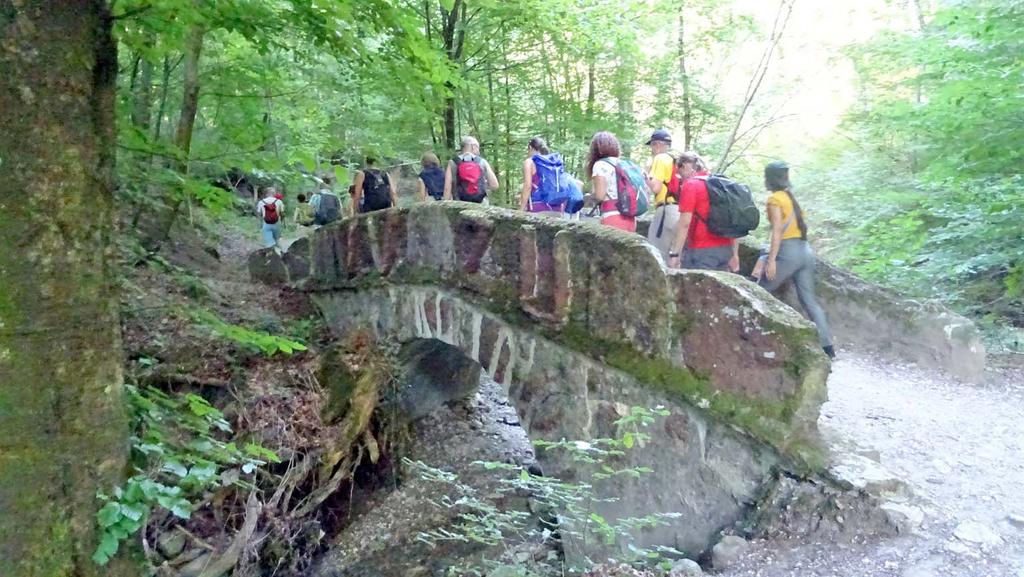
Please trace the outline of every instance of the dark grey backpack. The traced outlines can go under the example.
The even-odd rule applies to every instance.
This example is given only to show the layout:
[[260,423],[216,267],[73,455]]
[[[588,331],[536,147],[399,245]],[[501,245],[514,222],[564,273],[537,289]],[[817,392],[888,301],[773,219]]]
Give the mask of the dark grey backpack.
[[315,223],[322,225],[332,222],[338,219],[340,215],[340,199],[332,193],[325,192],[321,192],[319,205],[315,215]]

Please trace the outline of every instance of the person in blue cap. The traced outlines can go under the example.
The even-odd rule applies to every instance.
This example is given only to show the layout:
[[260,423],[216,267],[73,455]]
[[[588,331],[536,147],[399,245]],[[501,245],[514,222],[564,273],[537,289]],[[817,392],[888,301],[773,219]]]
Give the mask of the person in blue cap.
[[807,227],[801,207],[793,195],[789,175],[789,167],[785,162],[775,161],[766,165],[764,172],[766,187],[769,193],[766,210],[771,226],[770,243],[759,284],[769,291],[775,291],[792,278],[800,304],[817,327],[821,346],[830,359],[836,357],[826,314],[818,302],[815,292],[815,276],[816,258],[807,240]]

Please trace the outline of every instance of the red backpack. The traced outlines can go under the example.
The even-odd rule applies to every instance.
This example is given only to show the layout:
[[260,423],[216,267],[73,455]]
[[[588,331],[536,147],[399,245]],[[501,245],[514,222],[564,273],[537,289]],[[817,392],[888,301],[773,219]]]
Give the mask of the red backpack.
[[666,203],[668,198],[674,199],[677,206],[680,202],[681,198],[681,192],[683,181],[679,175],[679,160],[676,154],[669,152],[669,153],[673,160],[671,179],[666,184],[667,195],[666,198]]
[[486,187],[482,158],[474,156],[469,161],[460,157],[456,157],[456,198],[459,200],[480,203],[486,196]]
[[276,224],[279,220],[277,204],[277,200],[275,199],[270,202],[264,202],[264,222],[268,224]]

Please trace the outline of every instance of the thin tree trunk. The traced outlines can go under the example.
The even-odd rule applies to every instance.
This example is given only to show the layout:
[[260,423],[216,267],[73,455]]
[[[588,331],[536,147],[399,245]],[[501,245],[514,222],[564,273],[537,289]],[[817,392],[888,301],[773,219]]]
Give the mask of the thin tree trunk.
[[592,57],[588,62],[588,85],[586,109],[586,117],[588,121],[592,120],[594,116],[594,109],[596,96],[595,92],[596,90],[595,86],[596,66],[595,61]]
[[113,247],[114,102],[117,56],[106,2],[99,0],[0,2],[4,23],[0,33],[0,160],[0,197],[7,201],[0,233],[0,305],[0,575],[32,577],[90,577],[137,574],[137,568],[119,561],[102,568],[90,560],[100,540],[95,515],[101,505],[96,492],[109,493],[122,479],[126,466],[128,429],[123,403],[120,341]]
[[730,166],[729,155],[736,142],[736,136],[748,110],[756,96],[769,67],[775,49],[783,36],[789,17],[792,12],[794,0],[781,0],[767,45],[759,63],[748,84],[743,103],[726,144],[725,148],[717,165],[718,172],[723,172]]
[[154,142],[159,141],[162,130],[163,122],[166,112],[166,107],[169,91],[169,86],[172,69],[169,56],[165,56],[163,64],[161,92],[156,121],[153,137]]
[[143,58],[140,67],[140,72],[138,80],[132,92],[133,102],[131,118],[133,125],[143,132],[148,133],[151,123],[153,64],[150,60]]
[[[183,175],[189,172],[189,161],[192,137],[198,109],[200,87],[199,80],[199,68],[205,30],[200,24],[194,24],[190,29],[185,51],[183,78],[183,98],[174,141],[179,157],[172,167]],[[169,207],[159,219],[156,235],[148,239],[145,244],[148,249],[156,251],[168,239],[185,203],[185,194],[182,190],[182,194],[170,199]]]
[[682,86],[682,100],[684,131],[684,150],[692,150],[692,145],[694,136],[693,131],[692,109],[690,87],[690,80],[686,66],[686,46],[685,41],[683,7],[681,7],[678,22],[678,48],[679,68]]
[[[505,114],[505,152],[504,157],[507,166],[512,166],[511,155],[512,142],[511,131],[511,123],[512,101],[511,96],[509,74],[507,47],[507,38],[504,33],[504,27],[501,40],[504,72]],[[512,170],[505,170],[504,179],[504,185],[506,200],[506,206],[515,206],[513,192],[511,186],[511,174]]]
[[199,81],[199,66],[205,31],[201,25],[196,24],[191,27],[186,47],[184,64],[183,97],[174,143],[182,156],[176,166],[178,172],[188,173],[188,162],[194,126],[198,108],[200,86]]

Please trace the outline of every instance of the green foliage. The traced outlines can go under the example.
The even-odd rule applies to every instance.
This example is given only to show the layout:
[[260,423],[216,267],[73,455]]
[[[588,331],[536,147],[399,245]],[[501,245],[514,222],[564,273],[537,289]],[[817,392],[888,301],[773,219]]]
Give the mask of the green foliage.
[[197,322],[209,328],[215,335],[243,346],[260,352],[267,356],[272,356],[279,352],[289,355],[294,352],[308,350],[304,343],[288,338],[274,335],[262,330],[252,330],[241,326],[228,323],[210,311],[201,309],[191,311],[192,318]]
[[[126,391],[133,419],[132,454],[136,472],[121,486],[114,489],[113,495],[98,495],[105,503],[96,516],[101,533],[101,541],[93,556],[95,563],[105,565],[118,550],[121,542],[129,538],[145,526],[153,509],[159,506],[182,520],[189,518],[197,501],[206,491],[232,485],[246,486],[258,467],[279,460],[275,453],[251,442],[240,448],[234,443],[222,439],[231,434],[231,428],[221,412],[200,396],[192,393],[173,396],[151,387],[140,388],[127,384]],[[140,366],[153,365],[152,359],[140,359]]]
[[[1024,1],[982,1],[941,7],[917,34],[887,34],[850,52],[864,83],[864,98],[842,127],[849,138],[823,149],[811,170],[803,171],[803,190],[809,191],[807,206],[820,216],[829,249],[834,259],[863,275],[915,296],[936,298],[995,327],[1000,323],[1024,324],[1024,305],[1020,285],[1024,256],[1020,222],[1024,222],[1024,153],[1019,145],[1024,138],[1024,124],[1020,120],[1019,96],[1024,85],[1024,41],[1018,31],[1024,26]],[[993,341],[996,350],[1007,348],[1006,340]]]
[[[595,542],[609,548],[624,543],[630,555],[619,561],[647,565],[665,564],[665,555],[679,557],[683,552],[664,547],[645,549],[632,544],[635,535],[645,529],[665,524],[680,515],[672,513],[660,513],[609,520],[594,511],[595,503],[614,502],[613,498],[601,496],[601,482],[620,476],[636,478],[652,472],[650,468],[618,466],[630,451],[640,449],[650,438],[645,429],[670,412],[661,407],[654,408],[632,407],[630,413],[615,422],[618,432],[616,437],[584,441],[534,442],[540,450],[564,452],[589,478],[573,482],[533,474],[523,467],[509,463],[481,462],[474,463],[485,470],[499,473],[498,488],[485,494],[481,489],[461,482],[455,474],[431,467],[421,462],[405,461],[406,465],[423,479],[439,486],[441,495],[433,504],[456,513],[458,521],[452,531],[443,527],[419,534],[417,539],[432,546],[450,542],[473,543],[492,547],[502,545],[504,554],[479,566],[452,568],[456,575],[522,575],[531,577],[562,576],[567,571],[582,571],[587,567],[567,567],[553,551],[546,559],[520,558],[514,545],[525,542],[546,543],[552,541],[556,528],[563,539],[572,538],[585,550]],[[546,511],[557,519],[557,524],[536,528],[531,514],[520,510],[504,509],[495,505],[506,497],[530,495],[533,511]],[[586,559],[588,567],[597,561]]]

